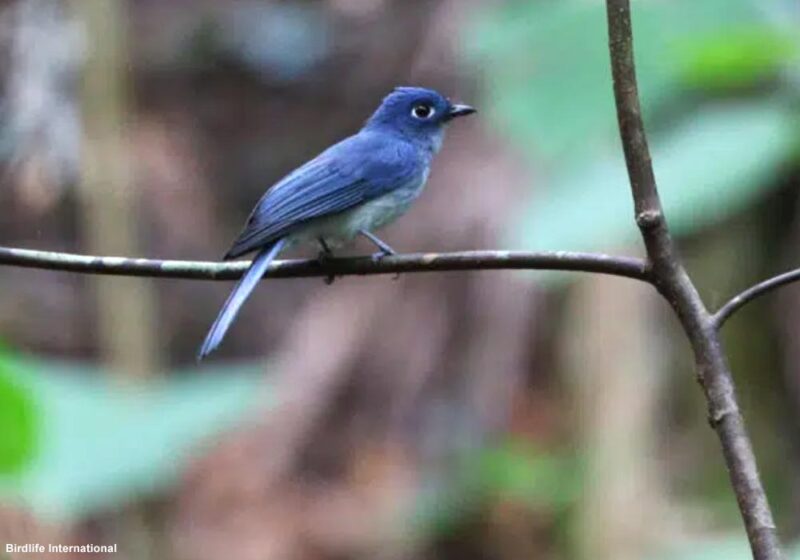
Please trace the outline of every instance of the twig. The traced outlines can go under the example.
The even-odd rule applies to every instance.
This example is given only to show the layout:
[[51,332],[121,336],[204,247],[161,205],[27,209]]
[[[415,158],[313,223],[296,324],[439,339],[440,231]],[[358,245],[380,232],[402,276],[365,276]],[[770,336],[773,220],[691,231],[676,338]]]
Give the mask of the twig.
[[774,522],[758,472],[754,455],[735,396],[734,386],[713,319],[705,307],[678,256],[671,238],[658,193],[641,114],[634,62],[631,16],[629,0],[607,0],[609,43],[618,120],[635,207],[636,220],[642,235],[652,269],[652,281],[677,314],[693,348],[699,381],[704,390],[708,405],[710,421],[720,440],[733,487],[745,525],[753,556],[758,560],[779,560],[782,556]]
[[[577,271],[613,275],[649,282],[649,273],[642,259],[587,253],[555,252],[467,251],[465,252],[407,254],[386,257],[376,262],[371,257],[333,258],[320,263],[316,260],[296,260],[278,261],[270,268],[267,276],[274,278],[316,277],[444,271],[526,269]],[[64,253],[0,247],[0,264],[31,268],[105,275],[154,277],[205,280],[237,280],[249,265],[249,261],[221,262],[203,262],[91,256]]]
[[727,320],[742,307],[749,302],[774,290],[782,286],[799,281],[800,281],[800,269],[795,269],[768,279],[757,284],[745,290],[732,298],[721,307],[713,316],[713,322],[716,328],[720,329]]

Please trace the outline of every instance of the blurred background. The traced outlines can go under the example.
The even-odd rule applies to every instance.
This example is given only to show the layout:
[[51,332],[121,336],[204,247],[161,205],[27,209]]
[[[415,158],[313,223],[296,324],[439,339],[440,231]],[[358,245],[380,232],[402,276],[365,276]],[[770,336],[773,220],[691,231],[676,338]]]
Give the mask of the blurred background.
[[[231,286],[221,282],[105,278],[3,267],[0,275],[0,543],[118,544],[114,558],[145,560],[666,559],[748,559],[748,549],[715,434],[709,429],[688,346],[674,317],[651,288],[628,280],[575,274],[487,272],[344,278],[327,287],[321,279],[267,281],[247,305],[219,354],[199,368],[193,356]],[[424,85],[479,107],[481,114],[452,126],[424,197],[382,237],[404,252],[480,249],[569,250],[641,254],[616,126],[606,43],[604,3],[598,0],[4,0],[0,7],[0,245],[44,250],[214,261],[225,252],[261,193],[284,174],[359,127],[394,85]],[[703,296],[713,308],[756,280],[800,265],[800,5],[794,0],[645,0],[634,2],[636,54],[647,127],[667,215]],[[781,534],[789,544],[800,531],[800,286],[760,299],[731,320],[723,332],[744,411]]]

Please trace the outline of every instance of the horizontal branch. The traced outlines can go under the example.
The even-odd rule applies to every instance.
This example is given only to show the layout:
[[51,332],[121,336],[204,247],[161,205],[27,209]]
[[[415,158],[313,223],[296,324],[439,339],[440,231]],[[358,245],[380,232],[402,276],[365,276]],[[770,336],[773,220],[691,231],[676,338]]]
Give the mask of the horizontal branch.
[[[421,272],[516,269],[576,271],[619,276],[649,282],[649,272],[643,259],[589,253],[559,252],[468,251],[464,252],[404,254],[386,257],[376,262],[370,257],[334,258],[321,262],[314,259],[277,261],[269,268],[268,275],[275,278],[320,277]],[[204,262],[92,256],[66,253],[0,247],[0,264],[21,267],[90,274],[208,280],[234,280],[239,278],[249,265],[249,261],[219,262]]]
[[782,286],[795,282],[800,281],[800,269],[795,269],[768,279],[757,284],[751,287],[732,298],[726,303],[714,314],[713,319],[714,326],[718,329],[736,312],[746,304]]

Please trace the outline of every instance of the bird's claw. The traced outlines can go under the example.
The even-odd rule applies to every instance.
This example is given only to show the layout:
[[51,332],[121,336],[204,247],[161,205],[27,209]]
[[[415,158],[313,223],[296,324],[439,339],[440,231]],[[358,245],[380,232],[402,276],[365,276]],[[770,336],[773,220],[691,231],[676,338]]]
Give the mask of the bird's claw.
[[[393,256],[397,253],[393,251],[379,250],[381,251],[376,252],[371,255],[371,259],[373,263],[378,263],[386,257],[389,256]],[[393,275],[393,280],[398,280],[400,277],[400,273],[398,272]]]
[[375,263],[377,263],[384,259],[385,257],[397,254],[392,251],[379,250],[381,251],[376,252],[371,255],[371,260]]

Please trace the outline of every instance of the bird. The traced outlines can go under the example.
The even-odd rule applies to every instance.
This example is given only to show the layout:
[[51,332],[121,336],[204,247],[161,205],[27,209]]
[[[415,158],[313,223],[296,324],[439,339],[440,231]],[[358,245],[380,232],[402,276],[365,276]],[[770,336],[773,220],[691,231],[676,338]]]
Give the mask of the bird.
[[320,260],[331,257],[333,251],[361,236],[372,242],[379,250],[371,256],[376,260],[397,253],[373,232],[403,215],[423,191],[429,175],[432,161],[441,148],[447,124],[457,118],[475,113],[477,109],[465,104],[455,103],[435,90],[419,87],[397,87],[386,96],[376,110],[357,133],[331,146],[316,157],[290,173],[267,190],[251,212],[243,229],[223,258],[228,261],[255,252],[252,262],[228,297],[200,348],[196,358],[201,361],[218,348],[238,313],[273,261],[281,252],[297,244],[314,244],[320,247]]

